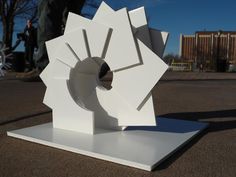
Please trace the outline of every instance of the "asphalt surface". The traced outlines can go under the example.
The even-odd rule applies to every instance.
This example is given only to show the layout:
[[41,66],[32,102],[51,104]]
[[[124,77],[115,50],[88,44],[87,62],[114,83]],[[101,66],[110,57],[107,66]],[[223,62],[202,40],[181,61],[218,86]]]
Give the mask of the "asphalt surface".
[[42,104],[43,95],[45,90],[43,83],[39,82],[33,82],[29,83],[13,80],[0,80],[0,177],[41,177],[43,176],[54,177],[97,176],[102,177],[116,177],[151,176],[164,177],[168,176],[179,177],[236,177],[236,80],[214,80],[174,81],[176,79],[167,79],[158,83],[153,90],[154,106],[158,116],[189,120],[200,121],[209,123],[209,127],[187,145],[165,161],[152,172],[148,172],[133,168],[65,151],[9,137],[6,136],[6,131],[35,125],[51,121],[51,115],[50,110]]

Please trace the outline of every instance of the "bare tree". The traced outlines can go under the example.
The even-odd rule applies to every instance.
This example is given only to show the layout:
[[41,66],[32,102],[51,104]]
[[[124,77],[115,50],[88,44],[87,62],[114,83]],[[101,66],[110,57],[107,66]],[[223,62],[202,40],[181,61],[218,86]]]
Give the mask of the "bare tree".
[[33,21],[35,21],[37,16],[37,8],[38,0],[0,0],[0,22],[2,23],[3,31],[2,41],[6,46],[7,47],[11,49],[15,22],[18,20],[23,19],[30,19]]
[[171,64],[173,60],[180,60],[180,59],[179,55],[173,54],[174,53],[170,53],[166,55],[165,55],[163,59],[165,62],[166,63],[170,65]]

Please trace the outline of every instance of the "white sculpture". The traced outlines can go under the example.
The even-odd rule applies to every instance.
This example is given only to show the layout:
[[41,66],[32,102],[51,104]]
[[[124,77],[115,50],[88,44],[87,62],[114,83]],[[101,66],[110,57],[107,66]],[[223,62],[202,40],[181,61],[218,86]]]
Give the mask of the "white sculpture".
[[[69,14],[67,21],[64,35],[47,42],[46,44],[50,62],[46,69],[42,72],[41,77],[47,88],[44,99],[45,104],[52,108],[53,112],[53,127],[85,133],[92,134],[96,133],[96,129],[107,129],[122,130],[127,126],[135,126],[139,125],[148,126],[155,126],[156,122],[151,91],[168,67],[161,58],[168,35],[168,33],[148,29],[144,7],[128,12],[126,8],[115,11],[103,2],[92,20],[87,19],[72,13]],[[113,73],[112,89],[108,90],[102,87],[98,78],[98,73],[103,62],[107,63]]]
[[[158,117],[158,127],[156,123],[151,90],[168,67],[160,58],[163,54],[168,33],[149,29],[147,25],[144,8],[140,8],[129,12],[125,8],[115,12],[103,2],[93,19],[89,20],[77,15],[70,13],[68,18],[64,35],[47,42],[47,47],[50,63],[40,75],[47,87],[43,102],[53,109],[53,123],[49,123],[7,132],[9,136],[26,140],[109,161],[141,169],[150,171],[181,147],[208,125],[208,124]],[[108,90],[102,87],[98,78],[100,67],[104,61],[109,65],[113,73],[112,89]],[[125,130],[126,131],[114,131],[112,130]]]

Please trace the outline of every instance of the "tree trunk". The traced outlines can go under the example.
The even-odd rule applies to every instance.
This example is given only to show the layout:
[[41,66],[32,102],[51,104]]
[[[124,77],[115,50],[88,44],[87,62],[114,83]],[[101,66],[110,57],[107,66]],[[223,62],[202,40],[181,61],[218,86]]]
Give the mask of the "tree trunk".
[[13,32],[14,26],[14,21],[12,17],[8,18],[2,20],[3,30],[3,36],[2,38],[3,42],[10,51],[12,47]]
[[31,11],[34,16],[36,14],[34,13],[37,5],[36,5],[38,0],[0,0],[0,16],[3,28],[3,35],[2,40],[9,49],[9,53],[12,49],[12,43],[14,28],[14,20],[16,16],[21,17],[21,18],[27,16],[29,20],[30,19],[31,15]]

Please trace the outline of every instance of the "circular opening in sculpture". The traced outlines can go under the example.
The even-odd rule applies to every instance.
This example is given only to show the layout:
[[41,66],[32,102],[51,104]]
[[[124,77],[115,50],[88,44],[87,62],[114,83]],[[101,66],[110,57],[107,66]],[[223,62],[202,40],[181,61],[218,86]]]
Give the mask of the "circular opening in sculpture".
[[99,86],[105,88],[106,90],[110,90],[112,88],[111,83],[112,85],[113,76],[113,72],[110,71],[110,68],[106,62],[105,62],[103,63],[102,63],[98,74]]
[[96,87],[98,87],[103,90],[109,90],[112,88],[111,86],[113,75],[109,67],[104,61],[103,59],[96,57],[92,57],[83,60],[77,63],[75,67],[70,71],[70,77],[67,83],[70,94],[74,100],[78,104],[83,107],[87,108],[87,102],[89,98],[90,97],[95,94],[96,96]]

